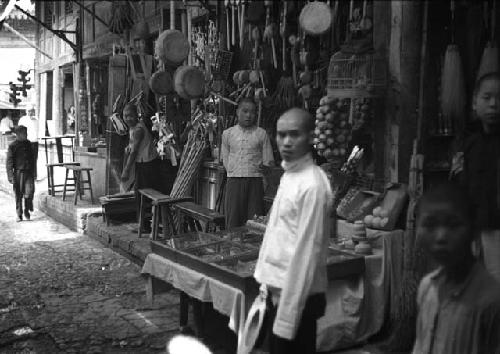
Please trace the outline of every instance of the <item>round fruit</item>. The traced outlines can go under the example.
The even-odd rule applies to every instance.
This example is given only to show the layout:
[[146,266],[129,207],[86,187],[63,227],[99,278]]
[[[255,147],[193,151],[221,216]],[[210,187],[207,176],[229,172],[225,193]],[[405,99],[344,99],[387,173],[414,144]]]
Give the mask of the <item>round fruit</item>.
[[332,123],[327,123],[327,129],[331,129],[330,130],[334,129],[334,124]]
[[332,150],[328,148],[324,151],[324,155],[322,155],[326,158],[331,158],[333,155]]
[[376,216],[374,216],[372,222],[373,227],[376,228],[380,228],[381,226],[381,221],[382,219],[380,217]]
[[335,148],[331,151],[333,151],[333,156],[339,156],[339,149]]
[[317,127],[322,130],[324,130],[326,127],[327,123],[324,121],[322,121],[318,123]]
[[317,147],[318,150],[325,150],[326,147],[324,143],[322,142],[320,142]]
[[372,223],[374,217],[372,216],[374,215],[366,215],[363,220],[366,226],[370,227]]
[[328,113],[323,117],[327,120],[326,121],[333,123],[334,121],[334,119],[333,112],[330,112]]
[[313,140],[313,144],[316,145],[320,142],[319,138],[317,137],[316,136]]
[[387,217],[385,217],[381,219],[380,225],[381,227],[385,227],[388,223],[389,222],[389,218]]
[[326,141],[327,137],[326,134],[321,134],[320,133],[319,138],[322,142]]
[[373,209],[373,216],[378,217],[380,217],[380,212],[382,209],[381,207],[377,207]]
[[388,218],[389,214],[389,212],[385,209],[381,209],[380,212],[380,217],[383,218]]
[[341,156],[344,156],[346,153],[346,149],[342,147],[340,149],[339,147],[339,152]]
[[321,105],[319,109],[321,113],[326,114],[330,111],[330,107],[327,105],[323,105],[322,107]]
[[325,129],[325,134],[328,136],[332,136],[333,135],[333,131],[331,129],[327,129],[326,131]]
[[317,127],[314,131],[314,133],[317,137],[318,136],[321,134],[321,130],[318,128]]
[[326,142],[328,146],[332,146],[335,142],[334,138],[330,137],[328,139],[327,137],[327,142]]
[[344,135],[341,134],[337,136],[336,139],[339,143],[341,143],[345,142],[346,138],[345,135]]
[[325,114],[324,116],[321,112],[316,114],[316,119],[320,121],[325,120]]

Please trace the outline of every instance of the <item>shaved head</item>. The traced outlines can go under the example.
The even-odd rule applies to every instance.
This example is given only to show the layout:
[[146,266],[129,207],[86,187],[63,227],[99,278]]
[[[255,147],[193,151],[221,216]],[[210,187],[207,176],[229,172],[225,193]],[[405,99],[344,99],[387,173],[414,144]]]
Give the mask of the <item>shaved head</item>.
[[303,109],[299,108],[291,108],[282,114],[279,120],[298,120],[300,123],[300,125],[304,131],[309,132],[314,131],[315,127],[314,119],[310,113]]
[[292,108],[284,113],[279,119],[277,123],[277,134],[276,139],[279,151],[282,157],[285,161],[294,161],[309,153],[311,149],[312,139],[312,132],[314,129],[314,122],[310,113],[300,108]]

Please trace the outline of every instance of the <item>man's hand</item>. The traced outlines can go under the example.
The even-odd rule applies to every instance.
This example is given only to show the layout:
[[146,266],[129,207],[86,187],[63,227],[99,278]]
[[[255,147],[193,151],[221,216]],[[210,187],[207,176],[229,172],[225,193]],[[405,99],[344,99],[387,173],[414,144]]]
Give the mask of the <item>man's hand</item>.
[[11,184],[13,184],[14,183],[13,178],[8,178],[8,182]]

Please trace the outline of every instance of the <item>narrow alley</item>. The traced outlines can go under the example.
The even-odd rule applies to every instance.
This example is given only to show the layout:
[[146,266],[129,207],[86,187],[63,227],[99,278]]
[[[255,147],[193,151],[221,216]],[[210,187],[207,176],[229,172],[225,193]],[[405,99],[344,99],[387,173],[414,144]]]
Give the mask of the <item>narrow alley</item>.
[[148,353],[163,352],[169,332],[177,329],[178,294],[174,291],[156,297],[153,307],[146,300],[144,282],[141,278],[139,266],[87,236],[76,233],[59,224],[35,209],[31,221],[15,222],[14,199],[10,196],[0,192],[0,317],[0,353]]

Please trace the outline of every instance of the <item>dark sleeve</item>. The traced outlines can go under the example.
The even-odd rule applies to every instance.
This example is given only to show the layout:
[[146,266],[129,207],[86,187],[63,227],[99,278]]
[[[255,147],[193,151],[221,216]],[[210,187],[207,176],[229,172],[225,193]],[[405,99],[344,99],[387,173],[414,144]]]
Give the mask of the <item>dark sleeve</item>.
[[36,170],[36,161],[35,157],[36,155],[34,150],[33,145],[30,141],[29,143],[28,141],[30,154],[31,164],[31,172],[34,174]]
[[14,162],[15,154],[13,144],[9,145],[7,155],[6,166],[7,174],[9,182],[13,180],[14,176],[14,167],[15,169]]
[[496,301],[492,305],[487,307],[483,312],[481,319],[481,331],[482,337],[480,341],[480,345],[482,346],[478,352],[483,353],[500,354],[500,301]]

